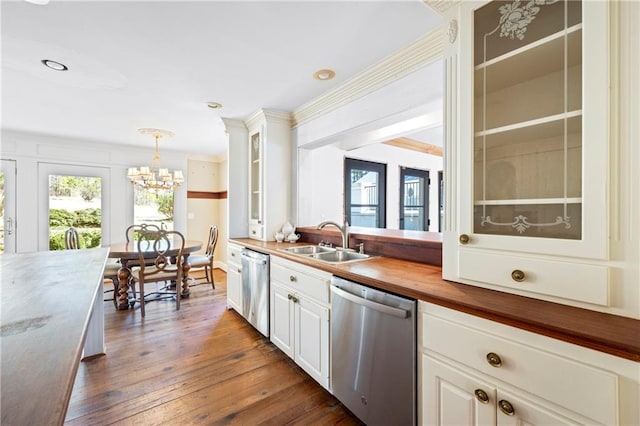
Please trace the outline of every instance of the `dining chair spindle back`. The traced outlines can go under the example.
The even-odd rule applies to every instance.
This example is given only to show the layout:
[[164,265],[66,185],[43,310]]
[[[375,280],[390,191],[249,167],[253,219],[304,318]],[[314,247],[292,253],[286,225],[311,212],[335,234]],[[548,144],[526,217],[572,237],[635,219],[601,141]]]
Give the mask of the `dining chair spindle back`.
[[[190,272],[194,268],[204,268],[205,274],[207,281],[206,283],[210,283],[215,290],[215,284],[213,270],[214,254],[218,238],[218,227],[214,225],[210,227],[207,245],[204,255],[191,255],[188,260],[191,267]],[[198,285],[197,283],[192,285]]]
[[[139,256],[139,266],[133,268],[131,272],[132,286],[135,301],[140,302],[141,314],[145,318],[145,303],[154,300],[158,300],[169,296],[176,299],[176,310],[180,310],[181,286],[183,271],[183,255],[185,243],[185,237],[179,232],[160,229],[156,232],[136,232],[136,245]],[[145,293],[145,284],[150,282],[165,283],[164,287],[153,292]],[[137,297],[135,287],[137,282],[139,290]],[[153,252],[153,257],[144,257]]]
[[[118,272],[120,268],[120,264],[114,263],[106,263],[102,279],[111,280],[113,284],[113,289],[104,290],[104,293],[111,293],[116,294],[119,287]],[[79,234],[76,228],[72,227],[66,230],[64,235],[65,247],[68,250],[74,250],[81,249]],[[109,299],[104,299],[104,301],[113,301],[115,305],[117,302],[115,296]]]

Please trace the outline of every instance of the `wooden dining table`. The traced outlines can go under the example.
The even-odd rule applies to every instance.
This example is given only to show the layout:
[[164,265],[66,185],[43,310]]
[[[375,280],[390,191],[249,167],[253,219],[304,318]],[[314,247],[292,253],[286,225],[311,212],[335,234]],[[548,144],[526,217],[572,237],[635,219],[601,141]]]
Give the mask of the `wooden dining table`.
[[[110,245],[109,257],[119,259],[121,266],[118,272],[118,278],[119,284],[117,292],[114,296],[116,299],[116,308],[119,310],[127,310],[130,306],[128,294],[131,271],[129,265],[134,261],[139,260],[139,253],[136,241],[131,241],[127,243],[118,243]],[[182,282],[181,297],[189,297],[189,279],[188,274],[190,267],[188,260],[190,253],[200,250],[203,242],[195,240],[186,240],[184,246],[182,268],[183,275]],[[173,247],[173,241],[169,241],[171,245],[167,252],[167,256],[175,258],[179,251],[179,247]],[[156,252],[151,249],[149,251],[145,251],[143,255],[145,259],[153,259],[157,256]]]

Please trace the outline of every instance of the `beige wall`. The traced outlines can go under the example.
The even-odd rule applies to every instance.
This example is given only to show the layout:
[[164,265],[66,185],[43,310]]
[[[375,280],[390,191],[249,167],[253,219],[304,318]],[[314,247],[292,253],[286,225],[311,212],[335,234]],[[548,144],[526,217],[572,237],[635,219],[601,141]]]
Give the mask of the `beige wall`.
[[[214,256],[215,266],[219,267],[226,262],[226,241],[227,237],[226,224],[226,199],[211,199],[187,198],[187,238],[204,242],[202,252],[207,241],[209,229],[212,225],[217,225],[219,232],[218,242]],[[219,192],[226,191],[226,173],[225,164],[213,161],[189,159],[188,164],[188,191],[205,192]]]

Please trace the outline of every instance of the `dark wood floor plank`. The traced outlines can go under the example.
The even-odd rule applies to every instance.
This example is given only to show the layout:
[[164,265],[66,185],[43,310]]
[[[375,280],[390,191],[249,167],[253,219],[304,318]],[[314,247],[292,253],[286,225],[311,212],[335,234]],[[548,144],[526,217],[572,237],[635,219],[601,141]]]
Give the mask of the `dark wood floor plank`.
[[105,302],[105,334],[108,355],[82,364],[78,372],[66,420],[67,425],[88,425],[121,424],[125,425],[196,424],[252,425],[257,424],[336,424],[355,425],[361,423],[334,398],[235,312],[226,309],[226,274],[215,269],[216,290],[209,285],[192,286],[190,297],[182,300],[180,311],[175,311],[175,301],[148,302],[144,321],[140,315],[139,308],[125,311],[114,311],[112,302]]

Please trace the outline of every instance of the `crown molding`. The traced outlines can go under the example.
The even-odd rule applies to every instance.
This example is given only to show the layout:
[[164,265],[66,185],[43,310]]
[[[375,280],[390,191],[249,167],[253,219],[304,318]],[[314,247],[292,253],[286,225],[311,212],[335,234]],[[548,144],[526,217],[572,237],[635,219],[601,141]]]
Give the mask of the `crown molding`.
[[360,98],[390,83],[415,71],[425,65],[441,58],[443,50],[443,26],[439,26],[410,45],[394,53],[341,85],[296,109],[292,114],[292,128]]
[[269,109],[259,109],[247,118],[244,122],[245,126],[250,129],[255,127],[260,121],[264,120],[275,121],[279,121],[287,125],[291,125],[292,121],[292,114],[289,112],[279,110]]
[[422,0],[426,5],[442,15],[450,9],[455,6],[462,2],[460,0]]

